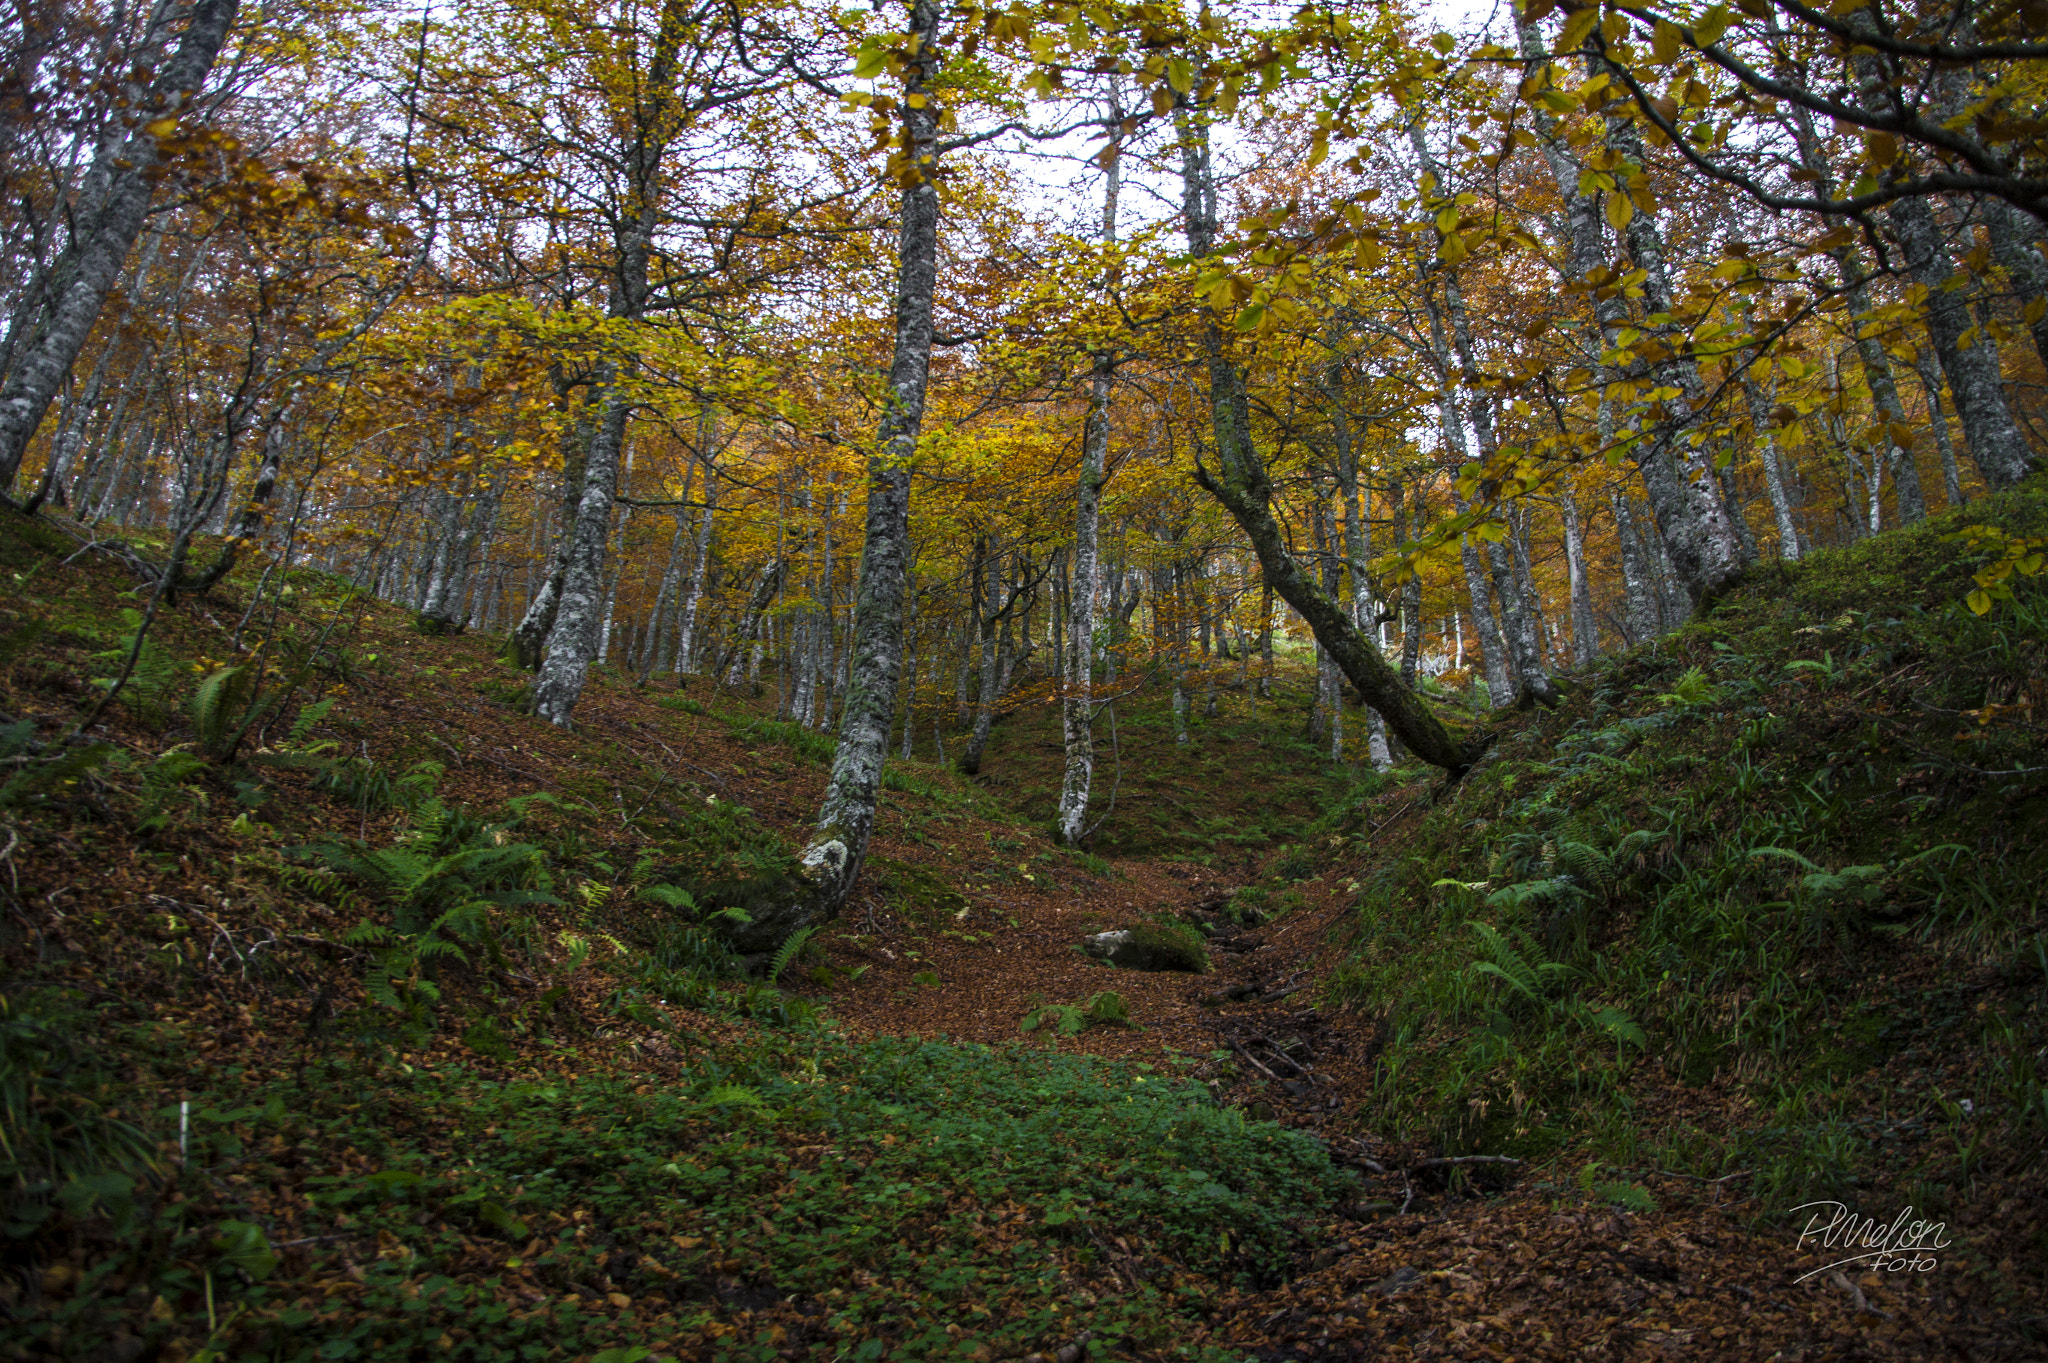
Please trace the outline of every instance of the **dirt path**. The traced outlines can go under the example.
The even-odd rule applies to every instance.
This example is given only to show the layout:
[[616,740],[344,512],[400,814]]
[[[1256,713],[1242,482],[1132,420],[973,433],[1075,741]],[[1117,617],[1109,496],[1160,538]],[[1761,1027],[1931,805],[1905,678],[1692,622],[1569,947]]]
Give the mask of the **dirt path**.
[[[1086,933],[1130,924],[1156,908],[1194,916],[1218,908],[1231,886],[1205,870],[1178,863],[1124,862],[1119,880],[1074,875],[982,891],[978,865],[962,859],[949,872],[968,900],[965,917],[924,929],[874,896],[836,933],[829,950],[834,966],[870,968],[830,1006],[854,1032],[1042,1045],[1113,1058],[1193,1061],[1186,1071],[1213,1086],[1222,1101],[1315,1133],[1364,1177],[1360,1202],[1313,1230],[1323,1244],[1309,1273],[1278,1290],[1242,1293],[1217,1302],[1207,1342],[1242,1348],[1261,1361],[1386,1358],[1823,1360],[2023,1357],[1973,1323],[1972,1276],[1824,1273],[1794,1281],[1825,1260],[1797,1252],[1794,1235],[1750,1229],[1738,1188],[1646,1174],[1661,1210],[1629,1213],[1581,1192],[1568,1170],[1449,1164],[1360,1127],[1356,1117],[1370,1092],[1380,1023],[1365,1011],[1318,1007],[1318,983],[1340,958],[1344,897],[1336,885],[1306,882],[1308,905],[1213,950],[1214,974],[1202,976],[1105,969],[1075,949]],[[1101,989],[1124,997],[1137,1027],[1095,1026],[1072,1038],[1019,1037],[1019,1021],[1037,1002],[1080,1003]]]

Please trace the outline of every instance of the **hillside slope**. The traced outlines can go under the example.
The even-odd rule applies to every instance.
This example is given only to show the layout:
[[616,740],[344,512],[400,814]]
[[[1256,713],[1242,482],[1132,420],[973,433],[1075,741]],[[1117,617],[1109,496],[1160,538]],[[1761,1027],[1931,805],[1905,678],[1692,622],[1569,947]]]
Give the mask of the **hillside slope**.
[[[433,637],[316,573],[252,575],[167,614],[100,727],[68,737],[126,654],[129,572],[46,525],[10,522],[3,538],[6,877],[0,1087],[8,1133],[3,1350],[15,1358],[1011,1358],[1085,1347],[1091,1357],[2036,1357],[2042,1340],[2044,1060],[2042,699],[2048,594],[2029,579],[1981,619],[1957,604],[1985,555],[1937,524],[1766,571],[1677,636],[1598,663],[1554,714],[1494,716],[1488,759],[1455,786],[1423,770],[1326,775],[1298,740],[1299,708],[1231,709],[1168,752],[1153,693],[1130,696],[1127,842],[1180,860],[1105,859],[1053,849],[1031,802],[1057,716],[1023,709],[1000,725],[979,785],[929,764],[892,765],[874,863],[850,914],[746,977],[696,922],[774,893],[821,789],[828,741],[767,719],[767,699],[639,690],[601,671],[568,735],[528,719],[491,639]],[[1818,1198],[1942,1220],[1949,1243],[1928,1273],[1823,1274],[1796,1204]],[[1113,972],[1078,953],[1083,933],[1146,924],[1208,958],[1209,974]],[[1970,512],[2020,535],[2048,530],[2042,496],[2028,492]]]

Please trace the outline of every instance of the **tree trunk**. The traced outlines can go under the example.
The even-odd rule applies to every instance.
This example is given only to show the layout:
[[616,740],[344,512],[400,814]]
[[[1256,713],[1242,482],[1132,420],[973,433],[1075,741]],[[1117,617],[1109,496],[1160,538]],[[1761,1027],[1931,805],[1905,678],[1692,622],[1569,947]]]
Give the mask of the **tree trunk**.
[[[1058,823],[1060,839],[1070,847],[1078,844],[1083,834],[1092,781],[1092,653],[1098,561],[1099,499],[1106,466],[1114,356],[1105,350],[1094,355],[1091,370],[1090,394],[1082,445],[1082,458],[1076,481],[1076,526],[1071,561],[1062,711],[1064,766]],[[1102,234],[1104,248],[1113,248],[1117,238],[1117,204],[1120,169],[1116,136],[1113,132],[1107,154]],[[1111,86],[1112,111],[1116,108],[1115,85]]]
[[[1689,594],[1696,603],[1713,597],[1733,583],[1743,567],[1741,543],[1726,513],[1707,448],[1671,441],[1669,427],[1635,458],[1651,508],[1666,539],[1672,543],[1676,567]],[[1603,219],[1596,197],[1579,192],[1581,168],[1556,117],[1534,105],[1538,142],[1566,208],[1570,251],[1563,270],[1574,283],[1582,283],[1605,263]],[[1646,272],[1646,305],[1653,311],[1671,311],[1661,235],[1651,214],[1638,213],[1629,221],[1628,240],[1637,265]],[[1618,293],[1604,300],[1591,290],[1601,346],[1613,344],[1613,334],[1628,323],[1627,303]],[[1607,126],[1609,146],[1640,165],[1650,165],[1633,124],[1615,118]],[[1517,20],[1521,49],[1533,68],[1550,62],[1547,46],[1537,26]],[[1697,405],[1701,387],[1696,367],[1685,361],[1676,376],[1687,403]]]
[[1969,452],[1994,491],[2011,487],[2033,470],[2034,458],[2007,405],[2001,386],[1997,351],[1991,339],[1974,325],[1962,295],[1948,289],[1953,270],[1930,204],[1920,197],[1898,198],[1885,210],[1913,280],[1925,289],[1926,326],[1932,346],[1954,400]]
[[717,485],[707,463],[705,483],[705,505],[700,515],[690,587],[684,606],[676,650],[674,670],[679,677],[688,672],[695,658],[698,619],[706,583]]
[[2048,265],[2039,253],[2040,222],[2022,215],[2003,199],[1991,198],[1981,204],[1994,257],[2005,272],[2010,289],[2025,318],[2038,356],[2048,370],[2048,303],[2039,302],[2048,296]]
[[[1241,371],[1228,351],[1221,327],[1211,315],[1202,329],[1218,468],[1214,474],[1198,463],[1194,474],[1199,484],[1233,516],[1258,555],[1266,583],[1301,614],[1319,642],[1328,650],[1367,702],[1380,712],[1393,732],[1423,760],[1458,774],[1468,766],[1472,757],[1413,690],[1405,686],[1349,615],[1305,574],[1292,556],[1271,510],[1271,485],[1265,465],[1251,444],[1248,400]],[[1191,255],[1206,258],[1214,247],[1215,210],[1206,134],[1191,118],[1182,120],[1183,213]]]
[[612,373],[604,372],[596,385],[602,406],[584,463],[581,493],[573,523],[567,530],[568,545],[560,578],[559,594],[543,660],[533,687],[533,712],[559,727],[567,728],[585,683],[590,662],[596,656],[606,596],[605,564],[629,405],[624,395],[612,390]]
[[939,204],[936,186],[938,117],[937,98],[927,90],[938,65],[937,36],[941,12],[936,0],[911,0],[909,31],[917,50],[906,58],[903,105],[910,155],[904,158],[894,343],[887,401],[870,465],[864,543],[857,576],[850,669],[837,749],[815,833],[801,860],[812,887],[807,896],[740,928],[732,936],[740,950],[769,950],[815,916],[839,913],[863,865],[872,829],[902,660],[904,601],[911,549],[909,535],[910,465],[921,429],[933,341]]
[[162,173],[162,156],[154,129],[181,117],[196,101],[237,17],[238,0],[194,0],[190,18],[176,51],[164,62],[147,90],[135,92],[135,112],[123,121],[134,130],[123,140],[108,139],[100,149],[82,187],[80,203],[88,208],[52,269],[56,287],[40,332],[19,352],[0,386],[0,492],[12,487],[24,455],[49,406],[71,371],[140,232]]
[[1928,403],[1929,421],[1941,460],[1947,509],[1955,510],[1963,506],[1966,501],[1951,434],[1941,397],[1942,381],[1938,368],[1923,347],[1916,350],[1914,371],[1922,386]]
[[1570,591],[1573,658],[1576,666],[1583,668],[1594,660],[1600,649],[1578,505],[1570,484],[1567,480],[1561,486],[1561,507]]

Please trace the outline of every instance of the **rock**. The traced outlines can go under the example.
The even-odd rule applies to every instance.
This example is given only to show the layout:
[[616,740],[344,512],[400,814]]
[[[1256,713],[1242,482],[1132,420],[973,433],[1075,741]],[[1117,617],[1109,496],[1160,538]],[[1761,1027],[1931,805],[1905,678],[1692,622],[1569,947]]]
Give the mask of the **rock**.
[[1153,924],[1145,924],[1136,927],[1097,934],[1084,939],[1081,945],[1086,954],[1120,968],[1144,971],[1181,971],[1191,973],[1207,973],[1209,969],[1207,952],[1200,937],[1191,931]]
[[1391,1296],[1414,1285],[1421,1278],[1419,1272],[1411,1266],[1403,1265],[1386,1278],[1365,1290],[1385,1296]]

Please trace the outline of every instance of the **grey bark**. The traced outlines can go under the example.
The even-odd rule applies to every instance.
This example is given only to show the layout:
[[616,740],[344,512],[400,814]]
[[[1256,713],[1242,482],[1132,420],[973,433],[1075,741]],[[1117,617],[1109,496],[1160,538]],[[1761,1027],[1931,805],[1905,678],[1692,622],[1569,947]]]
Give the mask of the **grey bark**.
[[589,664],[596,656],[604,607],[606,554],[629,408],[626,398],[610,388],[615,377],[606,361],[596,388],[603,395],[591,443],[584,460],[582,487],[561,574],[558,598],[544,656],[532,690],[534,713],[558,727],[567,728],[586,681]]
[[889,376],[889,394],[869,467],[865,535],[856,583],[849,677],[837,749],[815,833],[800,859],[810,883],[810,894],[738,930],[734,943],[745,950],[767,950],[815,916],[839,912],[864,862],[872,830],[902,659],[905,590],[910,562],[909,522],[910,466],[921,430],[933,341],[939,203],[935,179],[938,169],[938,99],[929,87],[939,64],[937,41],[941,10],[935,0],[911,0],[908,29],[917,47],[905,60],[903,113],[908,143],[901,202],[894,343]]
[[114,283],[144,224],[161,175],[162,155],[149,125],[184,114],[195,102],[237,17],[238,0],[196,0],[177,48],[145,90],[135,91],[137,116],[126,139],[109,139],[102,147],[82,189],[83,212],[74,237],[54,264],[55,283],[48,314],[40,330],[17,354],[0,387],[0,491],[11,487],[29,444],[90,335]]
[[689,671],[694,660],[698,619],[705,588],[709,561],[714,512],[718,485],[707,463],[705,483],[704,506],[700,514],[690,586],[683,610],[676,650],[674,671],[680,676]]
[[1616,522],[1620,562],[1624,593],[1624,620],[1629,644],[1633,645],[1655,637],[1661,632],[1661,613],[1644,550],[1626,494],[1609,492],[1609,505]]
[[1570,593],[1572,646],[1575,665],[1582,668],[1591,663],[1600,651],[1596,619],[1592,600],[1588,567],[1586,563],[1583,532],[1577,500],[1568,480],[1560,486],[1560,509],[1563,525]]
[[1949,511],[1960,508],[1966,501],[1949,425],[1942,403],[1942,380],[1937,366],[1924,348],[1917,348],[1914,367],[1915,373],[1922,386],[1928,405],[1929,421],[1942,463],[1945,495]]
[[[1116,357],[1105,349],[1092,357],[1089,402],[1083,435],[1081,465],[1076,478],[1076,525],[1072,552],[1062,710],[1064,765],[1058,824],[1060,839],[1071,847],[1083,837],[1093,772],[1092,715],[1093,644],[1098,564],[1099,499],[1107,462],[1110,402]],[[1120,168],[1117,134],[1113,132],[1107,154],[1101,239],[1106,250],[1117,243],[1117,217]],[[1111,117],[1121,117],[1113,76],[1111,91]]]
[[[2023,313],[2048,295],[2048,264],[2040,254],[2041,224],[2018,211],[2004,199],[1986,199],[1981,205],[1993,254],[2006,275],[2008,286]],[[2048,305],[2042,305],[2042,314],[2027,323],[2037,354],[2048,369]]]
[[1931,206],[1923,198],[1912,197],[1895,200],[1886,210],[1912,279],[1926,290],[1926,325],[1932,347],[1952,393],[1969,452],[1994,491],[2011,487],[2033,470],[2034,458],[2007,405],[2001,386],[1997,351],[1989,336],[1979,329],[1966,346],[1963,340],[1975,327],[1962,294],[1949,288],[1954,271]]
[[[1669,422],[1635,458],[1652,511],[1666,540],[1672,544],[1676,568],[1690,596],[1697,604],[1730,586],[1742,570],[1741,541],[1730,523],[1706,448],[1672,441]],[[1567,212],[1569,253],[1564,268],[1569,278],[1579,284],[1604,264],[1604,223],[1596,197],[1578,192],[1580,166],[1557,119],[1537,104],[1534,111],[1539,143]],[[1651,311],[1670,311],[1671,297],[1660,232],[1652,215],[1638,212],[1629,224],[1628,243],[1638,266],[1646,272],[1645,302]],[[1593,290],[1595,322],[1603,343],[1628,321],[1627,302],[1618,295],[1603,300]],[[1607,125],[1608,144],[1641,166],[1647,163],[1639,135],[1631,122],[1612,118]],[[1550,61],[1547,47],[1538,28],[1517,19],[1522,55],[1533,64]],[[1697,368],[1688,362],[1677,365],[1679,384],[1689,405],[1698,405],[1701,389]]]
[[[1247,536],[1260,561],[1265,582],[1300,613],[1319,642],[1333,656],[1365,700],[1382,714],[1391,730],[1421,759],[1455,773],[1464,771],[1472,757],[1414,691],[1403,684],[1370,638],[1361,632],[1345,610],[1320,589],[1294,559],[1271,512],[1271,478],[1250,437],[1249,403],[1242,372],[1228,350],[1221,327],[1210,317],[1202,330],[1218,469],[1214,474],[1198,462],[1195,480],[1224,506]],[[1192,255],[1206,258],[1215,247],[1215,196],[1205,131],[1184,119],[1182,130],[1183,219]]]

